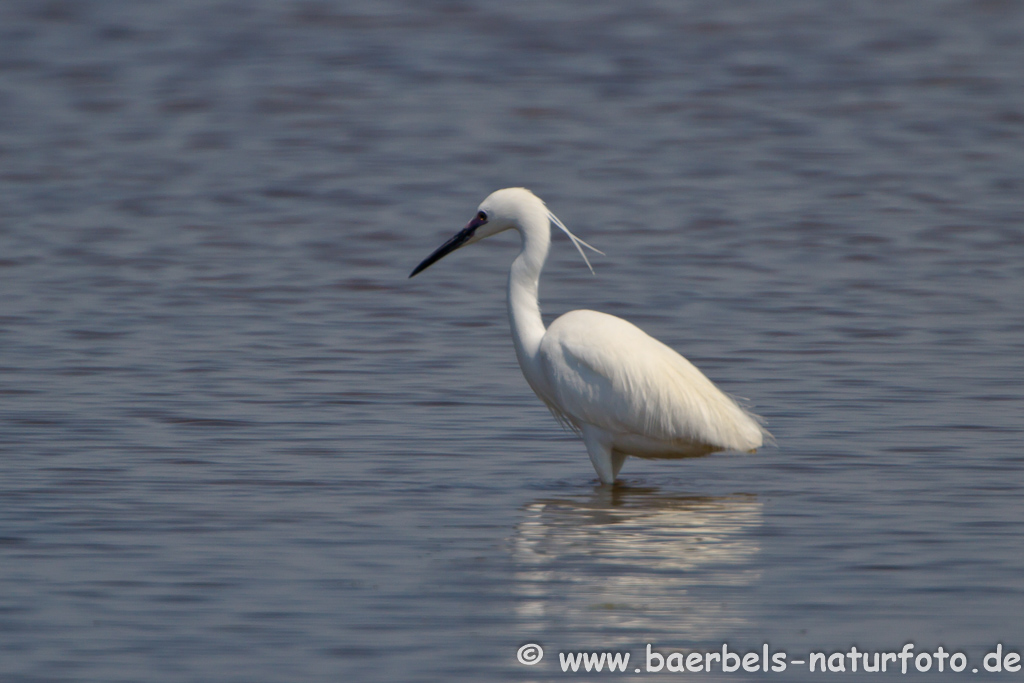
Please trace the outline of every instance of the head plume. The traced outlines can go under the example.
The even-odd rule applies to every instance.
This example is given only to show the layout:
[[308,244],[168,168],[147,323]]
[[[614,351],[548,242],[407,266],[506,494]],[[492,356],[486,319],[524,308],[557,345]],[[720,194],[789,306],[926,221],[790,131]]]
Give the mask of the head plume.
[[528,189],[520,187],[514,187],[495,191],[480,205],[480,209],[485,212],[497,210],[501,214],[512,216],[523,210],[539,213],[545,217],[554,225],[567,235],[593,274],[594,270],[582,247],[585,247],[597,253],[604,255],[601,251],[574,235],[556,215],[548,209],[543,201]]

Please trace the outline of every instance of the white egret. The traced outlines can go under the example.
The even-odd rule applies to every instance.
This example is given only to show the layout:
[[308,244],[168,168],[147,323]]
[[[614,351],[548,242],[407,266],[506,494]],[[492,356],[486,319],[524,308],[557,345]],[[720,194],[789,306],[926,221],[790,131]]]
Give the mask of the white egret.
[[520,232],[523,246],[509,273],[507,304],[516,356],[527,382],[559,422],[581,435],[601,483],[612,485],[628,455],[644,458],[685,458],[722,450],[754,452],[768,435],[757,419],[720,390],[684,357],[623,319],[586,309],[565,313],[545,329],[538,304],[539,277],[549,251],[551,222],[566,233],[590,267],[581,245],[598,251],[572,234],[538,197],[524,187],[496,190],[481,203],[473,220],[411,271],[410,278],[453,251],[511,228]]

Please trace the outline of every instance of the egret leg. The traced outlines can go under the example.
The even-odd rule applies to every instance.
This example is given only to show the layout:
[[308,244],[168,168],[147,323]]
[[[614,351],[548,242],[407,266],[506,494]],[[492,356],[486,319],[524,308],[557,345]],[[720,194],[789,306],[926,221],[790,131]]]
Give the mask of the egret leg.
[[603,430],[588,425],[583,428],[583,438],[591,461],[602,483],[608,485],[613,484],[626,458],[626,454],[612,450],[612,437]]

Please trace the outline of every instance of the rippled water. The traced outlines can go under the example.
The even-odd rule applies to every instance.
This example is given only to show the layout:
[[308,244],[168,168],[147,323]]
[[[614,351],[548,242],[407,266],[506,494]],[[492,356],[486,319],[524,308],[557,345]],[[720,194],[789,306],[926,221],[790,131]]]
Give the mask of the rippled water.
[[[1024,6],[1014,2],[458,2],[96,2],[6,0],[0,10],[0,676],[5,681],[559,681],[558,651],[720,649],[825,650],[962,649],[975,667],[996,642],[1021,652],[1024,406]],[[582,444],[560,430],[522,380],[509,341],[502,298],[515,238],[506,236],[451,256],[412,281],[408,270],[466,222],[487,192],[510,184],[531,186],[578,235],[606,251],[592,277],[564,238],[556,237],[540,293],[549,315],[584,306],[626,317],[684,353],[727,391],[750,399],[779,442],[755,456],[721,455],[679,462],[628,461],[615,490],[599,488]],[[520,644],[541,643],[548,656],[531,669],[515,661]]]

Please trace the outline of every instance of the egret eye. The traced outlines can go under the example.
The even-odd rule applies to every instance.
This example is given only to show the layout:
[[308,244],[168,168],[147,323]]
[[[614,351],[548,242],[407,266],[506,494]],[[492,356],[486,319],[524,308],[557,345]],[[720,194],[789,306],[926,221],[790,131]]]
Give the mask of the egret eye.
[[483,211],[479,211],[477,215],[477,219],[481,221],[486,221],[488,218],[487,213]]

